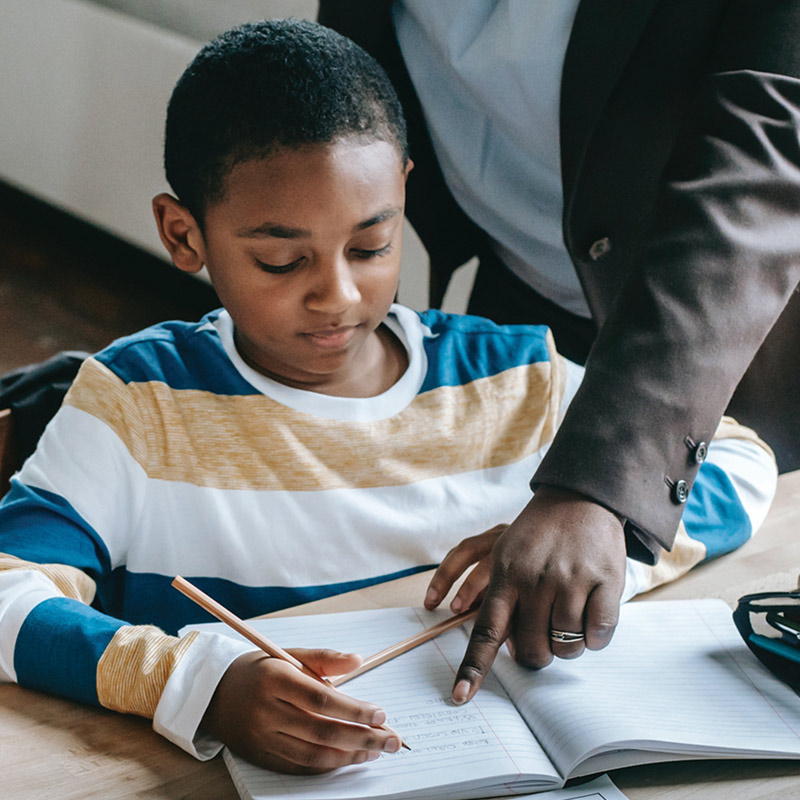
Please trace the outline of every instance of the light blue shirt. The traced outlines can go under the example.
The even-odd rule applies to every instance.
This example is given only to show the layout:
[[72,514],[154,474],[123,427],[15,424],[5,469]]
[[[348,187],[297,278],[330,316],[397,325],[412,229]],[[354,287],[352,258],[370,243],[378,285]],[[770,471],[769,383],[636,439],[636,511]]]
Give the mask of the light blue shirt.
[[397,0],[392,9],[399,44],[423,108],[435,150],[450,191],[467,214],[492,237],[496,252],[515,274],[541,294],[572,313],[587,317],[591,315],[575,270],[563,241],[559,119],[560,90],[563,62],[579,0]]

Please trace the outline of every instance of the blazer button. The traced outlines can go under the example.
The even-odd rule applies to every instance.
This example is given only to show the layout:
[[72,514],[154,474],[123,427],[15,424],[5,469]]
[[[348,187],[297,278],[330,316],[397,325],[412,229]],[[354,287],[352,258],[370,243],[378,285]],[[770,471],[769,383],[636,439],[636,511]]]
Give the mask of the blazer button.
[[701,442],[694,448],[694,459],[697,464],[702,464],[706,460],[708,451],[708,446],[706,442]]
[[611,242],[608,237],[604,237],[594,242],[589,249],[588,253],[590,258],[595,262],[605,256],[611,249]]
[[683,480],[679,480],[675,482],[673,489],[673,498],[677,503],[682,504],[686,502],[689,492],[688,484]]

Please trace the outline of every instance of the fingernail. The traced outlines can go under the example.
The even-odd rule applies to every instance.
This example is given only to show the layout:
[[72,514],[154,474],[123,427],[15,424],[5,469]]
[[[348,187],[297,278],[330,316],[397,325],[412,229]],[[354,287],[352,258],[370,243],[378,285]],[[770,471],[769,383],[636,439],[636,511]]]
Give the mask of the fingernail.
[[467,699],[471,686],[468,680],[460,680],[453,689],[452,697],[454,702],[459,705],[464,703]]
[[370,725],[381,725],[386,722],[387,717],[386,713],[381,709],[376,709],[373,714]]
[[424,602],[426,606],[436,605],[440,600],[439,594],[434,588],[429,588],[427,591]]
[[384,746],[384,751],[391,753],[397,752],[401,748],[400,741],[395,737],[388,739]]
[[599,639],[607,639],[611,637],[613,633],[614,629],[608,626],[599,626],[597,627],[591,627],[588,631],[589,635],[594,638]]
[[451,604],[451,610],[455,613],[461,613],[463,606],[463,602],[459,597],[455,597]]

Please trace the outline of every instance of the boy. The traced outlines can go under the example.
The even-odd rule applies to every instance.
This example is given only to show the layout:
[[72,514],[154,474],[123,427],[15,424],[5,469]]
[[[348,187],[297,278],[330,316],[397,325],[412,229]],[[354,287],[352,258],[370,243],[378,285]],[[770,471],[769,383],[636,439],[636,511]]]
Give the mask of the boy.
[[[456,599],[465,606],[481,595],[496,525],[511,520],[529,499],[528,481],[580,379],[580,370],[557,355],[545,328],[501,328],[480,319],[414,312],[392,304],[399,272],[405,179],[410,169],[401,109],[385,76],[370,58],[348,40],[309,22],[273,21],[236,28],[205,47],[181,77],[170,100],[165,141],[165,170],[176,197],[161,193],[152,203],[161,237],[178,268],[192,273],[206,267],[224,307],[195,324],[168,322],[114,343],[85,364],[59,411],[0,508],[0,678],[152,719],[155,729],[198,757],[211,758],[223,742],[256,763],[286,772],[321,771],[398,750],[398,737],[374,727],[387,718],[382,710],[326,688],[244,644],[206,633],[175,639],[177,628],[203,615],[168,585],[175,574],[183,574],[243,617],[443,564],[434,580],[441,594],[470,563],[479,565]],[[627,597],[744,541],[766,514],[777,476],[768,449],[746,430],[728,422],[698,480],[673,555],[655,569],[629,564]],[[294,651],[315,670],[331,675],[356,667],[359,657],[323,651]]]

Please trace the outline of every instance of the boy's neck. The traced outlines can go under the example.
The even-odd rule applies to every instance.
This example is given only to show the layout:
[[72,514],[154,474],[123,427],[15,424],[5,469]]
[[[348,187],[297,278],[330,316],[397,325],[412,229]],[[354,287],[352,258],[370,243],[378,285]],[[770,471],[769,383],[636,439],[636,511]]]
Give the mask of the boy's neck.
[[370,338],[354,357],[353,369],[342,380],[323,383],[306,383],[290,379],[266,369],[252,360],[238,343],[236,333],[234,329],[234,343],[241,358],[249,367],[264,376],[290,387],[338,397],[364,398],[377,396],[387,391],[398,382],[409,366],[409,355],[403,343],[393,331],[384,323],[377,328]]

